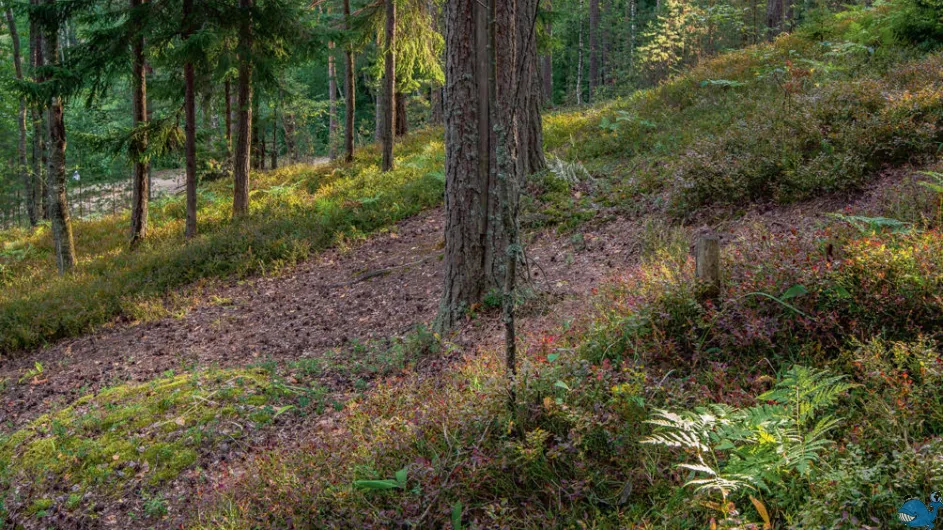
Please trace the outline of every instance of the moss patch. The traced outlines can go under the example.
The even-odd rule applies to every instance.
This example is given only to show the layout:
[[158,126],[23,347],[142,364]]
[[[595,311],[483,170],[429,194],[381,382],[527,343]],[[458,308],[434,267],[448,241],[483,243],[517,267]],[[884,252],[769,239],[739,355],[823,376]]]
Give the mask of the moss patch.
[[[82,494],[91,491],[98,498],[124,494],[134,488],[154,488],[177,477],[198,462],[201,453],[212,450],[221,441],[245,437],[252,430],[292,408],[279,404],[304,389],[286,388],[264,370],[238,369],[172,376],[140,384],[121,385],[79,399],[66,408],[39,418],[24,428],[0,439],[0,489],[9,492],[0,498],[0,512],[20,506],[34,516],[42,517],[57,504],[55,498],[65,491],[71,494],[61,508],[70,511],[85,509]],[[16,497],[12,492],[15,486],[24,486]]]

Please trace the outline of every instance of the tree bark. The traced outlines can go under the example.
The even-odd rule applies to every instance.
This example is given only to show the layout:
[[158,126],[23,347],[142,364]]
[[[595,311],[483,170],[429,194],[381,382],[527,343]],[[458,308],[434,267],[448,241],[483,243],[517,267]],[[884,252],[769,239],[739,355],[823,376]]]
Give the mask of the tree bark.
[[[354,149],[356,97],[355,71],[353,44],[349,43],[346,50],[345,57],[345,75],[344,86],[346,102],[345,103],[345,150],[346,154],[345,159],[348,163],[352,162],[354,157]],[[351,13],[350,4],[350,0],[344,0],[343,4],[345,20],[345,29],[350,30],[350,19]]]
[[278,147],[278,103],[277,101],[273,110],[272,138],[271,151],[271,170],[278,170],[278,156],[279,152]]
[[293,114],[288,113],[283,121],[283,125],[284,139],[289,158],[293,163],[297,163],[298,161],[295,138],[295,119]]
[[385,55],[385,69],[383,95],[382,160],[382,172],[392,171],[394,165],[393,152],[394,137],[395,89],[395,58],[396,28],[396,5],[394,0],[386,0]]
[[543,133],[541,109],[541,84],[537,50],[536,28],[537,0],[518,0],[518,11],[515,15],[517,24],[516,35],[518,54],[516,58],[519,65],[516,82],[520,88],[516,88],[515,115],[517,119],[519,175],[521,179],[535,173],[544,170],[547,166],[543,148]]
[[767,26],[769,39],[771,40],[777,35],[783,31],[785,18],[786,4],[787,0],[768,0],[767,9]]
[[578,60],[576,86],[576,97],[577,105],[582,105],[583,101],[582,93],[583,77],[583,57],[584,53],[583,46],[583,28],[582,24],[583,18],[583,0],[579,0],[578,21],[579,26],[578,31]]
[[252,53],[253,41],[251,11],[253,7],[253,0],[239,0],[243,18],[239,34],[239,41],[237,54],[239,63],[237,133],[234,161],[234,195],[233,216],[240,216],[248,213],[249,207],[250,142],[252,127],[252,75],[253,71],[252,60]]
[[394,122],[395,130],[395,135],[398,137],[405,136],[408,132],[408,125],[407,112],[406,97],[402,92],[397,92],[395,96],[395,104],[394,102],[395,114]]
[[589,77],[588,81],[589,89],[587,101],[592,101],[596,87],[598,86],[599,80],[599,20],[600,16],[599,5],[599,0],[589,0]]
[[337,144],[338,119],[337,118],[337,87],[335,61],[333,51],[336,45],[332,40],[329,44],[328,67],[329,89],[329,158],[334,161],[337,157],[337,152],[336,148]]
[[453,0],[445,3],[446,27],[445,141],[446,149],[446,217],[445,276],[443,293],[435,326],[440,331],[449,331],[464,318],[466,310],[481,300],[485,291],[486,277],[484,262],[486,236],[489,230],[490,162],[490,65],[488,23],[488,7],[475,0]]
[[[33,120],[33,140],[32,159],[33,169],[32,173],[36,183],[38,199],[36,205],[38,216],[43,219],[49,219],[48,200],[49,196],[47,182],[48,175],[47,170],[48,161],[46,152],[48,129],[44,104],[35,104],[32,110]],[[41,29],[37,21],[30,19],[30,52],[34,79],[38,82],[43,81],[37,70],[43,66],[43,37]],[[41,0],[30,0],[31,5],[39,5]]]
[[[188,61],[184,66],[185,94],[185,123],[186,193],[186,211],[185,234],[186,239],[192,239],[197,233],[196,149],[195,76],[193,63]],[[191,20],[194,0],[183,0],[183,12],[184,38],[189,40],[193,31],[193,25]],[[226,87],[227,109],[227,145],[230,138],[228,107],[229,89],[228,83]]]
[[[50,141],[49,173],[49,207],[57,266],[61,275],[70,272],[76,264],[76,255],[67,199],[66,188],[66,133],[62,98],[54,94],[49,101],[47,122]],[[60,61],[58,36],[59,30],[57,25],[45,28],[44,49],[50,65],[59,67]],[[46,0],[46,5],[53,6],[57,0]]]
[[[35,181],[30,173],[27,157],[27,107],[25,98],[20,97],[17,121],[19,132],[17,147],[17,171],[21,173],[24,186],[24,196],[27,214],[31,228],[39,223],[36,208],[36,190]],[[19,36],[12,8],[6,6],[5,13],[12,42],[13,59],[16,78],[22,82],[24,78]]]
[[[148,145],[148,138],[145,128],[148,122],[147,103],[147,87],[144,48],[144,35],[137,27],[136,34],[132,38],[131,50],[132,56],[132,121],[136,136],[131,148],[133,162],[133,191],[131,221],[131,247],[134,248],[146,238],[148,225],[149,175],[149,164],[146,160],[145,155]],[[145,0],[130,0],[130,8],[134,10],[139,9]]]
[[[543,99],[544,105],[549,107],[553,105],[553,58],[552,51],[548,49],[547,53],[543,57],[542,75],[543,87]],[[552,22],[548,20],[545,24],[545,30],[549,38],[552,38]],[[552,12],[552,0],[546,0],[546,8],[548,12]]]
[[225,133],[227,148],[227,152],[228,156],[232,157],[232,133],[233,129],[232,110],[231,80],[227,77],[224,82],[225,104]]

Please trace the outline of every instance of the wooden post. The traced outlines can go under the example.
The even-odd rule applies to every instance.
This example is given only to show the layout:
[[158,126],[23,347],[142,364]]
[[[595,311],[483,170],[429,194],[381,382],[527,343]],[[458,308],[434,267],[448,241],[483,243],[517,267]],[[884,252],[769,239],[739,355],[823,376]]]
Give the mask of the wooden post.
[[720,258],[720,247],[719,238],[713,235],[699,237],[696,246],[696,276],[698,281],[703,287],[705,295],[709,297],[719,295],[721,283]]

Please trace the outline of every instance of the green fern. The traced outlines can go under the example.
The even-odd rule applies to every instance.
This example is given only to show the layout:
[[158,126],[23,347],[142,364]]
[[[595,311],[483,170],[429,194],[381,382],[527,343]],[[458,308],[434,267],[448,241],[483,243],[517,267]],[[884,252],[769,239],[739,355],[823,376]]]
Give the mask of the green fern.
[[839,421],[823,412],[835,404],[839,396],[853,387],[843,377],[803,366],[793,366],[772,389],[756,398],[762,404],[744,409],[736,409],[720,403],[678,413],[656,409],[649,423],[660,428],[642,443],[682,449],[695,459],[678,465],[693,473],[685,485],[695,487],[696,491],[718,492],[725,500],[731,493],[747,489],[768,491],[790,473],[808,476],[824,451],[832,442],[826,437]]

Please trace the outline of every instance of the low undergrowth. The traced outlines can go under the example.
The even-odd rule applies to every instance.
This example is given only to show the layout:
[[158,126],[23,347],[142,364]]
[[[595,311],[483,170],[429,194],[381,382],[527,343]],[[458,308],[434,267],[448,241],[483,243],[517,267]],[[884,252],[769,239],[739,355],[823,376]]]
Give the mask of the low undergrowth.
[[769,224],[745,225],[724,249],[725,287],[713,298],[706,297],[692,277],[694,267],[678,237],[656,238],[641,263],[596,296],[594,309],[562,327],[536,330],[523,338],[516,413],[507,413],[502,352],[471,352],[455,370],[434,380],[417,375],[379,386],[347,407],[341,435],[310,441],[303,451],[273,451],[256,457],[251,474],[220,484],[218,499],[199,514],[195,528],[245,528],[299,526],[378,528],[398,526],[469,528],[751,528],[774,527],[856,529],[890,525],[899,504],[913,496],[924,497],[943,477],[943,462],[938,457],[943,429],[938,386],[943,380],[942,334],[943,241],[936,204],[942,196],[918,185],[926,210],[913,213],[912,223],[875,216],[895,204],[878,199],[873,211],[848,211],[796,229]]
[[215,182],[200,191],[200,237],[185,243],[182,238],[185,209],[183,197],[168,198],[151,205],[150,239],[134,253],[127,249],[127,215],[74,223],[80,263],[73,274],[58,278],[53,267],[51,235],[47,226],[32,234],[0,233],[0,353],[8,355],[63,337],[78,335],[119,318],[138,320],[162,316],[190,303],[186,295],[175,291],[207,280],[273,273],[302,260],[315,251],[364,236],[441,202],[445,183],[439,171],[443,163],[442,147],[433,131],[414,135],[399,147],[398,170],[383,175],[376,166],[377,152],[365,148],[351,166],[291,167],[273,172],[254,175],[250,214],[237,222],[230,219],[232,182]]

